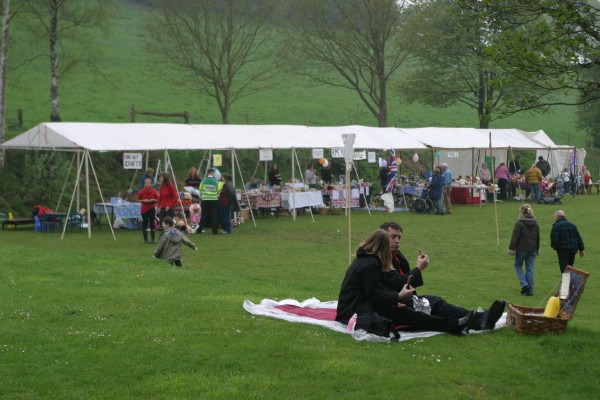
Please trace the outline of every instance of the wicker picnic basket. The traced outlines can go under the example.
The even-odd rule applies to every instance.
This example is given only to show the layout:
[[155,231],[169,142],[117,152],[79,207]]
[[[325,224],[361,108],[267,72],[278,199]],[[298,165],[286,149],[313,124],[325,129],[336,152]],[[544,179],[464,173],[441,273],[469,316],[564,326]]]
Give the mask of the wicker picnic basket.
[[520,306],[509,303],[508,308],[506,321],[508,325],[514,327],[516,331],[525,333],[534,334],[554,333],[558,334],[562,333],[566,330],[568,321],[572,319],[576,307],[580,297],[584,289],[585,283],[590,274],[567,265],[567,269],[571,274],[568,299],[561,300],[561,308],[557,318],[544,317],[544,308],[540,308]]

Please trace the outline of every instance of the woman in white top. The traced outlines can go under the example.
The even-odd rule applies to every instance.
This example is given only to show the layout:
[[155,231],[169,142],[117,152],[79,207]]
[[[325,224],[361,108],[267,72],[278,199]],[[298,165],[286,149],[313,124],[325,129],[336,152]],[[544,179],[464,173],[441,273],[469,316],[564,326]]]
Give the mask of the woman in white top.
[[308,185],[316,185],[317,181],[317,177],[313,162],[312,161],[307,164],[307,168],[305,172],[305,183]]

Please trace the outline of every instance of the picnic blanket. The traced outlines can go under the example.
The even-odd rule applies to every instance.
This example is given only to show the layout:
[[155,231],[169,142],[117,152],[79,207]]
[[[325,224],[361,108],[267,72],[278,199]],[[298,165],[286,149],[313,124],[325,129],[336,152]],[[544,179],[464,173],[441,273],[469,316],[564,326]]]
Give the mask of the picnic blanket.
[[[389,342],[392,338],[386,338],[361,331],[349,331],[347,325],[339,322],[335,321],[337,301],[328,301],[322,302],[314,297],[300,302],[293,299],[287,299],[279,301],[268,299],[264,299],[258,304],[254,304],[249,300],[245,300],[243,304],[244,309],[251,314],[271,317],[297,323],[303,323],[321,326],[337,332],[350,335],[356,340],[362,341],[385,342]],[[401,336],[400,341],[403,341],[420,338],[425,338],[442,334],[444,332],[401,332]],[[506,324],[506,312],[496,324],[495,330],[503,328]],[[490,331],[472,331],[469,333],[481,333]]]

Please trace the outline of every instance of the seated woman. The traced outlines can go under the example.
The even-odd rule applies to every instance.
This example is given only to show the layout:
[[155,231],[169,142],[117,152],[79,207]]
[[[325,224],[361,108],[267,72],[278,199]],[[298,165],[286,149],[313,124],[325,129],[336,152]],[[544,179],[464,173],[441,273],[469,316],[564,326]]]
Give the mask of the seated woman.
[[412,308],[401,303],[412,295],[415,289],[408,284],[404,285],[400,292],[392,291],[384,285],[384,274],[392,270],[391,247],[389,235],[387,231],[380,229],[371,233],[358,247],[355,261],[349,266],[341,287],[338,302],[336,320],[346,324],[355,313],[359,316],[373,311],[384,317],[391,319],[394,325],[400,325],[409,326],[414,329],[424,331],[434,331],[447,332],[460,335],[475,323],[474,312],[470,311],[466,316],[461,318],[439,317],[416,311]]

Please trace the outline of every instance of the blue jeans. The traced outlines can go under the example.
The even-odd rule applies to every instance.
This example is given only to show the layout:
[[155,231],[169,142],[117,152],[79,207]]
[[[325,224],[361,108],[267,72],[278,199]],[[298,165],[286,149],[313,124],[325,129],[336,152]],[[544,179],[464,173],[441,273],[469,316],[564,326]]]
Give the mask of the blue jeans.
[[[537,252],[533,252],[521,251],[517,250],[515,257],[515,271],[520,283],[521,287],[529,286],[529,292],[527,293],[533,294],[534,284],[534,278],[533,274],[534,264]],[[524,274],[522,268],[523,266],[523,262],[525,262],[525,272]]]
[[224,232],[231,233],[232,233],[231,215],[230,213],[229,206],[225,207],[221,207],[218,209],[219,221]]
[[537,184],[530,184],[529,186],[531,194],[531,201],[539,202],[542,200],[542,196],[540,184],[539,183]]
[[441,215],[445,214],[444,213],[443,207],[442,204],[442,198],[437,198],[439,199],[432,199],[432,201],[436,210],[436,214]]

